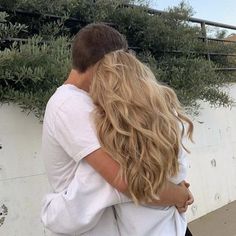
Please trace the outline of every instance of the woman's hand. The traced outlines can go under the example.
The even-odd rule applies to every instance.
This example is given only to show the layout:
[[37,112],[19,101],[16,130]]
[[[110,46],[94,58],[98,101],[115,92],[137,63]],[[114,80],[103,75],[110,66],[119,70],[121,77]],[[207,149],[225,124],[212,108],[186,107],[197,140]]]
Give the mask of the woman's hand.
[[182,205],[177,204],[176,207],[179,213],[183,213],[187,211],[189,205],[190,205],[194,202],[194,198],[193,195],[189,189],[190,184],[185,181],[182,181],[179,185],[188,189],[188,200],[184,203],[186,204]]

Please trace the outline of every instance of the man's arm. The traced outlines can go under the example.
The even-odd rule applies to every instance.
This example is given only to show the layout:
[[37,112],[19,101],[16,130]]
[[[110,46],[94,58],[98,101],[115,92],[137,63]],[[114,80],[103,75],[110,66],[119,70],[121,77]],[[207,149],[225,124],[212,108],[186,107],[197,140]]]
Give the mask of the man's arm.
[[91,172],[81,178],[80,173],[77,173],[65,192],[47,194],[43,201],[43,205],[41,213],[41,219],[45,227],[55,233],[70,235],[75,233],[82,234],[92,229],[97,224],[106,208],[113,205],[121,203],[121,199],[118,191],[110,186],[100,175],[95,172]]
[[[101,148],[95,132],[91,118],[91,114],[90,107],[81,105],[83,101],[71,98],[57,113],[54,123],[54,136],[56,140],[67,153],[70,156],[77,162],[84,159],[111,185],[119,191],[129,196],[127,185],[121,178],[117,178],[120,166]],[[160,201],[154,201],[153,204],[162,204],[162,200],[165,205],[184,205],[188,197],[188,193],[187,189],[176,186],[170,183],[168,183],[166,187],[160,195]],[[73,107],[77,107],[81,109],[70,109]]]
[[[120,178],[117,178],[119,171],[120,167],[118,163],[111,158],[109,154],[108,154],[101,148],[89,154],[85,159],[89,165],[91,165],[109,184],[127,196],[130,197],[127,184],[125,181]],[[168,181],[166,185],[163,189],[159,194],[160,200],[153,200],[153,202],[147,204],[154,205],[164,205],[162,206],[173,205],[184,206],[187,201],[188,201],[189,197],[189,192],[187,188],[183,185],[176,185]]]
[[[128,196],[129,196],[127,185],[122,179],[116,178],[120,168],[118,163],[116,162],[107,154],[101,149],[99,149],[88,155],[84,160],[93,167],[100,174],[87,175],[85,179],[80,178],[79,173],[74,178],[68,187],[67,190],[60,193],[55,193],[49,194],[44,198],[41,216],[42,221],[46,228],[56,233],[67,234],[72,234],[76,232],[83,233],[92,229],[97,223],[106,208],[113,205],[122,203],[124,201],[130,201],[132,200],[122,198],[122,196],[118,193],[121,192]],[[188,190],[183,184],[179,186],[172,183],[168,182],[166,186],[161,192],[159,196],[161,200],[155,200],[148,205],[175,205],[184,206],[188,198]]]

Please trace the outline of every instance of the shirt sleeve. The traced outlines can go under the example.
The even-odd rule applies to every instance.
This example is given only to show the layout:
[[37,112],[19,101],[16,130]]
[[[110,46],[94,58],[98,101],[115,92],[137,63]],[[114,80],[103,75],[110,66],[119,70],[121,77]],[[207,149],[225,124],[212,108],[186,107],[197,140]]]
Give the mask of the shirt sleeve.
[[69,186],[67,190],[59,193],[53,193],[46,195],[43,201],[43,207],[41,213],[41,219],[45,227],[55,233],[72,235],[76,233],[80,235],[92,229],[97,224],[105,209],[106,208],[119,203],[123,202],[120,193],[105,181],[99,174],[94,171],[91,175],[82,176],[82,179],[77,173]]
[[100,148],[100,146],[93,123],[92,116],[92,112],[91,103],[89,107],[89,105],[73,98],[61,107],[57,111],[54,118],[54,136],[57,141],[66,152],[70,156],[77,162],[91,153],[96,150]]
[[173,177],[169,178],[170,181],[175,184],[178,184],[185,180],[186,180],[187,176],[187,165],[188,165],[186,156],[187,154],[185,150],[181,147],[180,152],[180,154],[178,158],[179,166],[179,171],[177,175]]

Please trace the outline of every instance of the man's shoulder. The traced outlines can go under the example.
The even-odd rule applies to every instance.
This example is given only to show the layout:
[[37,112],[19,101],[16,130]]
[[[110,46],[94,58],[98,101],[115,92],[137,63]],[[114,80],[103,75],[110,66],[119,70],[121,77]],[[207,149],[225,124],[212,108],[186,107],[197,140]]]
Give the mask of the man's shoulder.
[[91,99],[87,93],[72,86],[66,85],[61,85],[55,92],[48,101],[46,111],[56,113],[60,111],[63,112],[68,112],[68,110],[73,110],[82,109],[84,108],[89,111],[93,109],[93,104]]

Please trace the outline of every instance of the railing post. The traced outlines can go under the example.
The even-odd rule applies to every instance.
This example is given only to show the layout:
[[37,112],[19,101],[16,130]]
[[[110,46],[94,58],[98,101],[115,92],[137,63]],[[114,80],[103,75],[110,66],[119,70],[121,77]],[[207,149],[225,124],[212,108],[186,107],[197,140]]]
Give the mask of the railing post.
[[201,29],[203,40],[204,44],[205,43],[207,51],[207,58],[210,62],[210,54],[208,52],[208,42],[206,30],[206,25],[204,21],[202,21],[201,24]]

